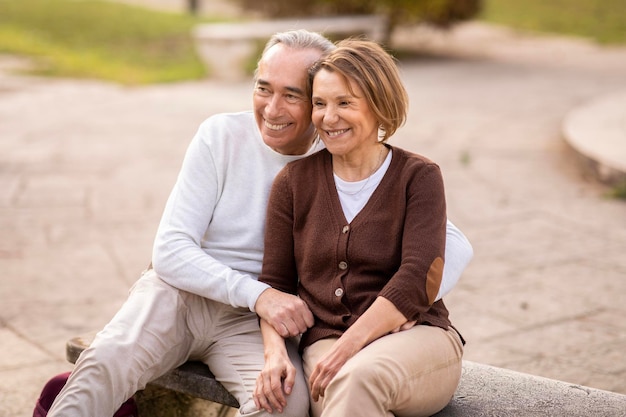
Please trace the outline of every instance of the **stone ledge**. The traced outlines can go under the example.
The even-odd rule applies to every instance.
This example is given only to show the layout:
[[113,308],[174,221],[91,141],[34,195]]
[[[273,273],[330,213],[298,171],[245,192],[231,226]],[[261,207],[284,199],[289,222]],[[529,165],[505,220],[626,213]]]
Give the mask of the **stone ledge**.
[[[522,373],[464,360],[462,378],[453,398],[447,406],[433,417],[532,417],[538,416],[563,417],[626,417],[626,395],[606,391]],[[181,417],[195,417],[204,413],[209,409],[217,410],[224,415],[234,412],[234,407],[238,407],[237,401],[217,382],[207,366],[201,363],[189,362],[150,383],[145,392],[140,392],[137,398],[140,409],[150,410],[147,414],[153,417],[166,417],[174,414]],[[74,363],[82,351],[90,344],[93,335],[72,338],[66,345],[66,355],[69,362]],[[155,399],[159,399],[159,406],[154,408]]]
[[533,416],[568,417],[626,417],[626,395],[591,388],[513,371],[468,361],[464,361],[461,381],[453,399],[447,407],[432,417],[529,417]]

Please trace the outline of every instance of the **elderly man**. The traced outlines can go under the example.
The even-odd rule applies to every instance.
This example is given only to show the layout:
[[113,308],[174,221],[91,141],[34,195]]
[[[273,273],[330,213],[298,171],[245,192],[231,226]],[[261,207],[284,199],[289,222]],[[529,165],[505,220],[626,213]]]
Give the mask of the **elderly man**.
[[[154,267],[143,274],[133,287],[125,304],[80,357],[72,374],[50,410],[49,417],[110,417],[123,402],[151,381],[190,359],[204,361],[224,386],[240,403],[241,416],[267,416],[267,411],[257,409],[252,396],[256,379],[264,365],[263,343],[257,315],[268,321],[284,337],[298,336],[314,323],[310,309],[298,298],[275,290],[256,280],[262,266],[265,213],[268,195],[274,176],[288,162],[311,154],[323,148],[311,123],[311,102],[307,85],[308,67],[335,46],[319,34],[299,30],[276,34],[268,43],[258,64],[253,95],[254,112],[214,115],[201,124],[187,151],[178,179],[167,202],[155,240],[152,262]],[[472,256],[471,246],[459,230],[449,223],[443,288],[453,286]],[[302,417],[308,415],[309,397],[296,347],[293,343],[289,352],[300,377],[284,389],[290,401],[278,411],[287,416]]]

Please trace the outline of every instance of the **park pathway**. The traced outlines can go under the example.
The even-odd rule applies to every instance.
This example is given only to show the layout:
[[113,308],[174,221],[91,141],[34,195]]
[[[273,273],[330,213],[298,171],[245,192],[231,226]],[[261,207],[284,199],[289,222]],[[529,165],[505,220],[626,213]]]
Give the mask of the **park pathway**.
[[[418,45],[422,53],[402,61],[403,75],[411,97],[410,120],[391,142],[426,155],[441,164],[446,182],[450,219],[464,231],[474,246],[475,258],[447,301],[452,320],[468,340],[465,359],[626,394],[626,202],[605,197],[608,188],[583,177],[561,136],[562,123],[570,111],[597,98],[626,88],[626,51],[566,39],[533,37],[477,24],[466,24],[443,36],[412,30],[394,41],[414,48]],[[102,327],[125,299],[129,287],[149,261],[153,238],[165,200],[174,182],[187,145],[200,121],[217,112],[250,109],[252,82],[222,83],[213,80],[142,87],[125,87],[101,82],[19,76],[9,71],[18,61],[4,56],[0,60],[0,360],[0,417],[28,417],[43,383],[54,374],[71,369],[63,355],[67,338]]]

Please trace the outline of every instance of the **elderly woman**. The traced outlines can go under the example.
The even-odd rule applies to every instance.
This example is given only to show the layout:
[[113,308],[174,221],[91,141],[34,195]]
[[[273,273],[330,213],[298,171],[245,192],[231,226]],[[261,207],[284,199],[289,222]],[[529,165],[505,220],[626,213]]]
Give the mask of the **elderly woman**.
[[[309,379],[313,416],[429,416],[441,410],[451,399],[460,379],[463,341],[451,324],[444,301],[436,299],[442,278],[446,232],[446,207],[442,177],[439,167],[427,158],[387,144],[388,140],[405,121],[409,100],[393,58],[377,44],[366,40],[346,40],[311,68],[313,113],[312,120],[326,149],[304,159],[291,163],[276,177],[268,205],[263,271],[259,279],[277,289],[300,296],[313,312],[316,323],[301,336],[305,376]],[[259,408],[282,410],[295,372],[288,358],[284,340],[273,327],[261,320],[265,349],[266,366],[256,383],[255,400]]]

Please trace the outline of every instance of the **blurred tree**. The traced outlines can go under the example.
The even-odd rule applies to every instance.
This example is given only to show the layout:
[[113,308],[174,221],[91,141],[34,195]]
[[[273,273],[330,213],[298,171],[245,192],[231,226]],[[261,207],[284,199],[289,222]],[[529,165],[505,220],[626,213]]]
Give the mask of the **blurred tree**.
[[389,23],[388,36],[397,25],[408,23],[426,23],[442,27],[447,27],[457,22],[470,19],[478,14],[481,8],[482,0],[263,0],[233,0],[245,9],[255,11],[269,17],[327,16],[346,14],[381,14],[387,16]]
[[188,9],[189,13],[193,15],[197,15],[199,7],[200,0],[187,0]]

